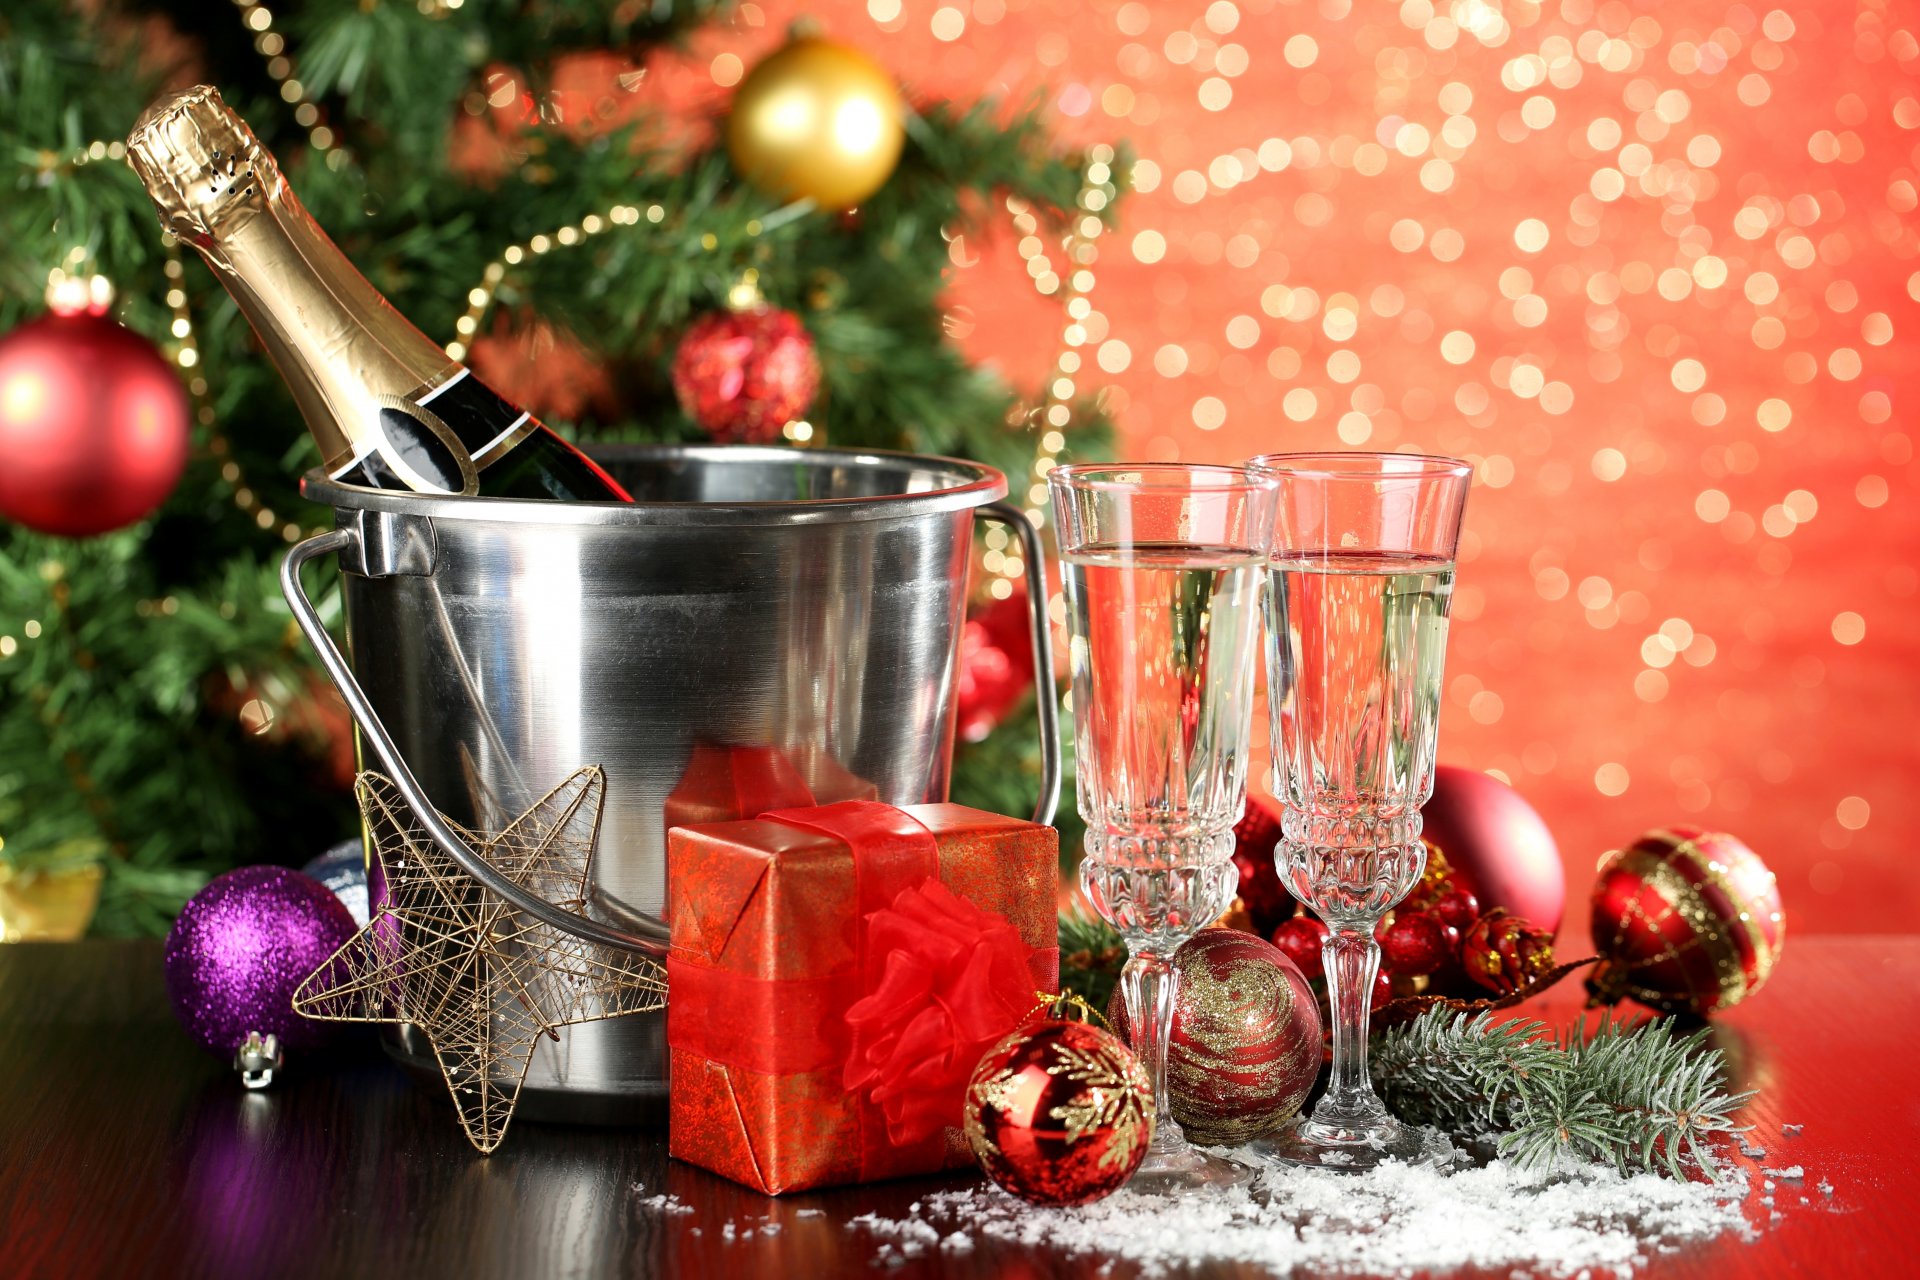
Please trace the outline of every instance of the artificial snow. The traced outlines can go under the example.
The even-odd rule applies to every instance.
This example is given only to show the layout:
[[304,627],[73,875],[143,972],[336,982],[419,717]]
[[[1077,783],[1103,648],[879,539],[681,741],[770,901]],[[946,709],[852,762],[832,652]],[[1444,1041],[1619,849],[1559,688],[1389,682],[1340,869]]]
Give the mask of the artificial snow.
[[1200,1260],[1247,1263],[1279,1276],[1310,1272],[1396,1276],[1467,1266],[1522,1269],[1534,1276],[1574,1276],[1588,1270],[1627,1274],[1656,1254],[1729,1232],[1752,1233],[1740,1206],[1748,1190],[1744,1175],[1729,1169],[1718,1183],[1678,1180],[1651,1174],[1624,1176],[1606,1166],[1582,1163],[1536,1172],[1499,1160],[1484,1167],[1455,1170],[1391,1163],[1359,1175],[1302,1169],[1268,1169],[1254,1187],[1198,1192],[1171,1199],[1120,1191],[1092,1205],[1069,1209],[1036,1208],[990,1187],[923,1196],[906,1219],[867,1214],[846,1224],[877,1239],[876,1264],[894,1267],[929,1250],[963,1251],[984,1239],[1125,1261],[1154,1276]]
[[[693,1207],[684,1203],[671,1193],[663,1193],[639,1198],[636,1203],[640,1209],[672,1216],[683,1216],[694,1213]],[[644,1184],[636,1183],[634,1187],[636,1192],[644,1189]]]

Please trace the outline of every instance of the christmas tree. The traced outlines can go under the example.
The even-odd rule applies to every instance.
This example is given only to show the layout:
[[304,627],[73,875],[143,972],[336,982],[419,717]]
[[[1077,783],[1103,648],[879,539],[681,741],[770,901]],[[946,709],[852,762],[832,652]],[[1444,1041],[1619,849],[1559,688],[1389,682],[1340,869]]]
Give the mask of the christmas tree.
[[[205,878],[237,863],[301,864],[353,829],[349,724],[294,629],[274,578],[281,554],[326,515],[297,496],[297,477],[319,460],[290,399],[236,310],[194,255],[165,240],[121,144],[144,105],[166,87],[213,82],[279,158],[293,189],[378,289],[457,357],[577,441],[697,440],[735,430],[675,394],[672,373],[683,336],[699,319],[749,305],[795,316],[818,355],[821,382],[804,419],[783,420],[789,440],[960,455],[1002,467],[1019,499],[1056,454],[1098,448],[1101,409],[1061,378],[1033,401],[965,358],[943,329],[942,289],[953,235],[1008,218],[1051,249],[1028,263],[1043,292],[1070,295],[1074,254],[1112,213],[1119,165],[1108,148],[1062,152],[1035,108],[909,101],[899,162],[854,209],[749,182],[727,147],[725,111],[692,113],[655,98],[649,74],[695,26],[733,19],[715,0],[421,0],[417,3],[311,0],[283,5],[12,0],[0,14],[0,154],[13,169],[0,211],[0,335],[43,314],[52,276],[111,285],[111,317],[157,344],[191,394],[190,456],[181,479],[151,516],[93,537],[55,537],[0,518],[0,890],[101,887],[96,933],[156,933]],[[956,761],[955,799],[1023,813],[1037,772],[1029,703]]]

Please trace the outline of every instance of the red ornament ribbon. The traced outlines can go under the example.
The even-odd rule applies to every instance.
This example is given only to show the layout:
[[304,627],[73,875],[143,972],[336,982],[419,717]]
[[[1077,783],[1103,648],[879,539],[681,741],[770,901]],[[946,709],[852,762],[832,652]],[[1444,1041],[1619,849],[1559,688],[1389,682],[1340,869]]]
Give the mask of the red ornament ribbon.
[[669,986],[676,1016],[669,1020],[669,1044],[719,1064],[775,1075],[841,1068],[844,1086],[861,1094],[862,1169],[879,1169],[888,1150],[939,1140],[942,1129],[961,1122],[966,1082],[983,1051],[1016,1025],[1030,1007],[1035,982],[1045,980],[1057,949],[1029,948],[1007,920],[958,896],[938,880],[938,844],[928,828],[897,807],[869,801],[848,801],[816,808],[765,812],[761,820],[819,832],[848,846],[855,869],[854,984],[844,977],[759,979],[669,960]]

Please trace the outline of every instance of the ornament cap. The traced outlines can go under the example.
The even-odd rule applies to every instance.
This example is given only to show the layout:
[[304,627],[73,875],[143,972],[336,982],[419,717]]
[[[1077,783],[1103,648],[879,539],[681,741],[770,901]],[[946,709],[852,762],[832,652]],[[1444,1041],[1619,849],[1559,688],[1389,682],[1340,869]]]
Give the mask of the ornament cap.
[[240,1074],[243,1085],[249,1090],[261,1090],[271,1085],[276,1071],[284,1066],[284,1056],[276,1035],[270,1034],[263,1037],[259,1032],[250,1030],[235,1053],[234,1067]]
[[1043,1015],[1056,1021],[1095,1024],[1101,1029],[1111,1033],[1114,1029],[1108,1018],[1078,994],[1068,991],[1055,993],[1037,989],[1034,993],[1037,1000],[1022,1022],[1029,1022]]
[[137,120],[128,138],[128,159],[160,210],[165,228],[182,237],[202,241],[239,208],[261,208],[281,180],[276,163],[244,123],[226,105],[215,87],[203,84],[166,94],[151,104]]

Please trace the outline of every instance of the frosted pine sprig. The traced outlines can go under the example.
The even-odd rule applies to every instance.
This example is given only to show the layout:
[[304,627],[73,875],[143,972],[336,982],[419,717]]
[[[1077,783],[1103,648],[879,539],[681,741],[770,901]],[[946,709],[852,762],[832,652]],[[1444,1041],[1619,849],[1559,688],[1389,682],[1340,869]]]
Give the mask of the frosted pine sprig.
[[1674,1035],[1670,1018],[1637,1025],[1606,1015],[1588,1032],[1577,1026],[1556,1037],[1534,1019],[1495,1024],[1488,1012],[1473,1016],[1436,1009],[1374,1038],[1369,1062],[1376,1089],[1400,1118],[1461,1133],[1497,1137],[1499,1152],[1526,1166],[1547,1166],[1563,1156],[1609,1163],[1623,1172],[1651,1170],[1683,1178],[1689,1159],[1711,1178],[1718,1172],[1708,1139],[1713,1135],[1744,1131],[1731,1116],[1754,1095],[1727,1091],[1723,1053],[1702,1043],[1706,1032]]

